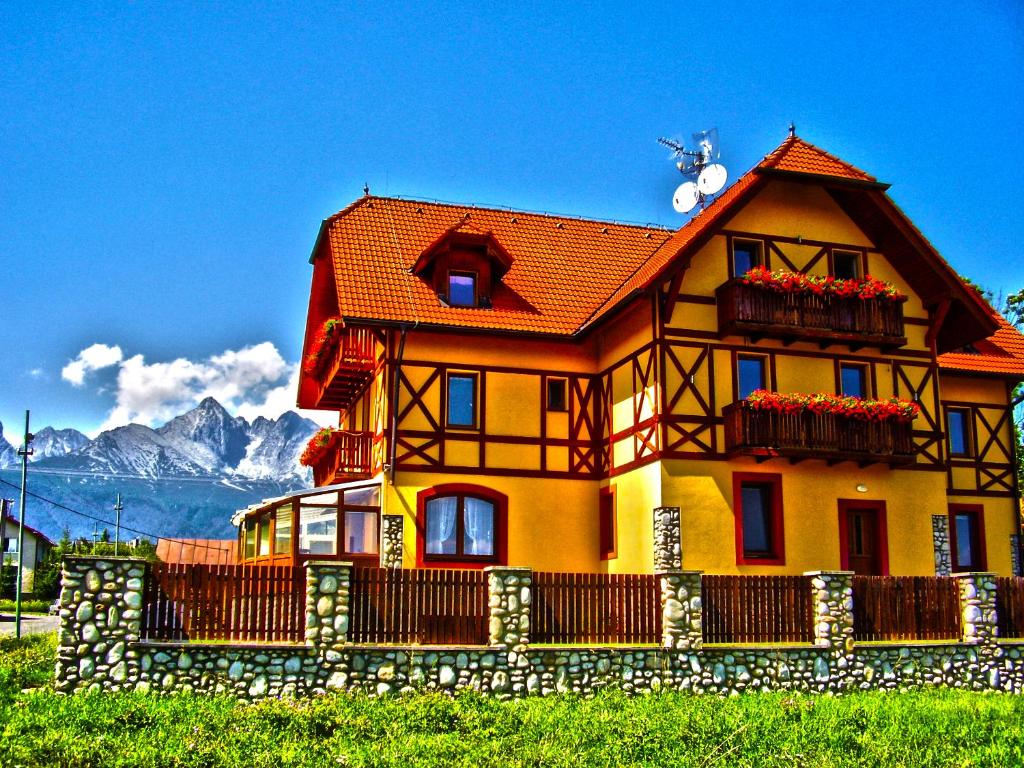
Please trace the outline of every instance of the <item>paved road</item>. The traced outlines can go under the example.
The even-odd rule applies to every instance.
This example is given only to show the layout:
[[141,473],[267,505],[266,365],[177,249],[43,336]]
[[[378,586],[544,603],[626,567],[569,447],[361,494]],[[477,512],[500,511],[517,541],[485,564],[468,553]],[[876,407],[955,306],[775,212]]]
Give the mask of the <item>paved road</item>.
[[[22,614],[22,635],[57,631],[59,624],[59,617],[53,616],[30,615]],[[0,613],[0,637],[13,636],[15,632],[14,613]]]

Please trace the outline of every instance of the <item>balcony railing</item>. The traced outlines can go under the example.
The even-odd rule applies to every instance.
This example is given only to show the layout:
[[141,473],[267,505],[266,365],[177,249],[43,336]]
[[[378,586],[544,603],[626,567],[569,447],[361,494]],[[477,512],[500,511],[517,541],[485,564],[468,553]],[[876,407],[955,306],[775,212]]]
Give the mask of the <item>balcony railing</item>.
[[314,407],[343,410],[349,407],[372,377],[376,361],[374,336],[368,328],[344,328],[326,350],[313,374],[318,383],[318,393]]
[[868,421],[835,414],[823,414],[806,411],[788,414],[770,410],[753,410],[745,400],[724,407],[726,451],[733,454],[745,454],[769,458],[779,456],[794,459],[818,458],[832,462],[853,461],[864,463],[908,464],[915,461],[911,422]]
[[373,432],[351,432],[339,431],[333,433],[328,444],[322,452],[319,458],[312,466],[315,486],[319,486],[352,480],[367,479],[371,476],[372,464],[372,446]]
[[737,279],[724,284],[716,290],[720,334],[780,338],[788,340],[807,339],[827,343],[871,344],[895,349],[906,344],[903,315],[903,299],[886,299],[841,298],[833,295],[776,292],[757,285],[746,284]]

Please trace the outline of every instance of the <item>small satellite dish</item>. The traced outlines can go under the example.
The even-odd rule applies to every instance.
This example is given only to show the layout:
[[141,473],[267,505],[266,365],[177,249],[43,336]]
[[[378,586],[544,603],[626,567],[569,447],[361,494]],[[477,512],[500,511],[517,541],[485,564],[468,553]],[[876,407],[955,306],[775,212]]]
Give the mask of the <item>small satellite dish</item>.
[[658,142],[671,150],[670,158],[682,175],[690,180],[679,186],[674,193],[673,206],[677,212],[687,213],[699,204],[703,208],[707,202],[707,198],[721,191],[725,186],[728,176],[726,168],[717,162],[720,156],[717,129],[713,128],[693,134],[693,149],[687,149],[680,139],[659,137]]
[[727,180],[727,170],[723,165],[715,163],[706,166],[700,171],[697,182],[697,187],[701,194],[706,195],[713,195],[723,188]]
[[680,213],[687,213],[693,209],[701,200],[701,195],[695,182],[685,182],[676,189],[673,199],[673,206],[676,211]]

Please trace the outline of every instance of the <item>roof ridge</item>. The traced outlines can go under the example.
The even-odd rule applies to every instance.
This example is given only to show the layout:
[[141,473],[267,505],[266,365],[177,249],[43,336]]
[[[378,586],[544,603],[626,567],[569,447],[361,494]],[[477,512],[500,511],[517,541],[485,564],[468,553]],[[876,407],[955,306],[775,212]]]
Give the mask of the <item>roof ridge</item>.
[[860,168],[830,152],[796,135],[790,135],[781,144],[769,153],[757,164],[756,168],[777,168],[793,147],[798,146],[812,151],[843,167],[863,180],[877,182],[877,178]]
[[502,213],[507,213],[570,221],[619,226],[636,229],[674,232],[677,228],[651,222],[644,223],[613,219],[603,219],[571,214],[561,214],[548,211],[539,211],[506,206],[474,204],[398,195],[364,195],[339,211],[327,217],[325,221],[330,222],[343,217],[362,204],[376,200],[415,204],[426,204],[439,207],[456,208]]

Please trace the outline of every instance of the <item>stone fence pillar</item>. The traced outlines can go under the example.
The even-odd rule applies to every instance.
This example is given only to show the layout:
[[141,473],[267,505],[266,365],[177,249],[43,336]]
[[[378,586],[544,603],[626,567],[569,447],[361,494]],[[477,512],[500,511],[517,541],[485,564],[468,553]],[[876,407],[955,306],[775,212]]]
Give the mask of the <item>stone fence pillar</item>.
[[662,647],[668,649],[696,651],[702,648],[703,641],[702,626],[702,614],[701,571],[662,571],[656,575],[660,578],[660,588],[663,626],[662,631]]
[[334,561],[307,561],[306,566],[306,616],[305,645],[322,650],[337,650],[346,644],[349,627],[349,607],[351,563]]
[[803,574],[811,579],[812,600],[814,615],[814,643],[817,647],[833,649],[840,655],[852,653],[854,638],[853,572],[847,571],[811,571]]
[[484,569],[488,577],[489,613],[488,634],[490,647],[513,648],[527,645],[529,642],[532,572],[530,568],[499,566],[492,566]]
[[137,654],[128,646],[140,639],[146,561],[132,558],[66,556],[63,561],[61,585],[56,678],[56,690],[66,693],[93,689],[114,691],[132,688],[139,675]]
[[994,645],[997,640],[997,632],[996,589],[995,574],[986,572],[971,572],[957,575],[959,587],[962,628],[962,637],[964,642],[981,645]]
[[654,509],[653,519],[654,572],[668,572],[681,569],[680,507],[660,507]]
[[403,556],[404,516],[387,514],[381,516],[381,537],[380,568],[401,568],[403,563]]

